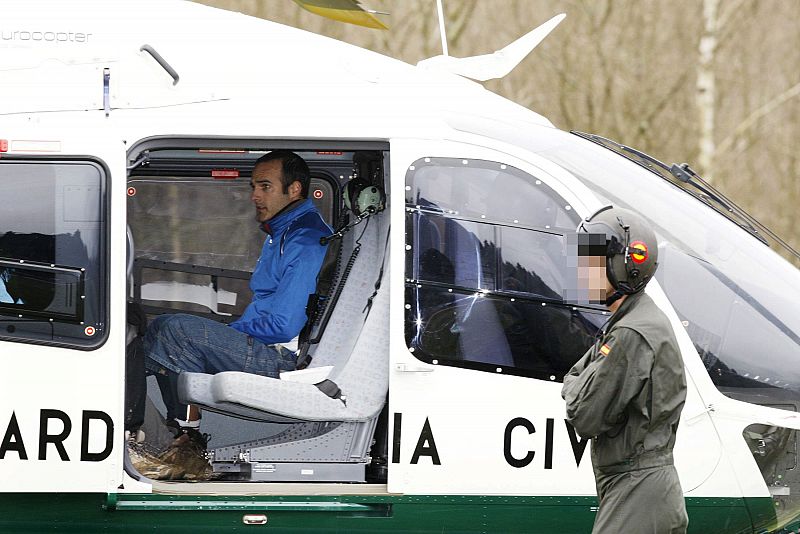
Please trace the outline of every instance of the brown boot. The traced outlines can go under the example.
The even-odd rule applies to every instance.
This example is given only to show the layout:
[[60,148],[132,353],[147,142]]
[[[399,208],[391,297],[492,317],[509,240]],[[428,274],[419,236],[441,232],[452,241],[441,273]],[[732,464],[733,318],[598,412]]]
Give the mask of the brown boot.
[[159,455],[158,459],[169,468],[162,468],[162,476],[167,477],[158,479],[181,480],[207,480],[211,478],[213,471],[206,456],[206,447],[208,440],[208,434],[202,434],[195,429],[184,429],[182,433],[175,439],[168,449]]
[[142,476],[156,480],[179,480],[184,478],[185,471],[181,466],[166,462],[159,457],[146,451],[143,447],[129,444],[128,451],[129,456],[134,467]]

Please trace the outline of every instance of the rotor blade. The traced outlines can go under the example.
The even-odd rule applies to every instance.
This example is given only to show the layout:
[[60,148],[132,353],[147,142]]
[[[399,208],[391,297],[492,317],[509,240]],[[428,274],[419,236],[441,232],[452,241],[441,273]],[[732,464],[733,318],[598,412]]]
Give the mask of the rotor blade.
[[358,0],[294,0],[299,6],[308,11],[333,20],[375,29],[388,29],[380,20],[373,15],[375,11],[362,8]]

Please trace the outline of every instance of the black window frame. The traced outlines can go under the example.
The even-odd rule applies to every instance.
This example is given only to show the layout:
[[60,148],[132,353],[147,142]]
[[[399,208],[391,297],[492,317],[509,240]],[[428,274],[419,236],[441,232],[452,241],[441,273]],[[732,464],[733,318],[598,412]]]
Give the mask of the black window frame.
[[[0,328],[0,341],[72,349],[89,352],[99,349],[107,342],[111,330],[110,307],[110,238],[112,219],[110,193],[113,189],[111,184],[112,176],[108,165],[98,157],[90,155],[14,155],[4,154],[0,161],[0,165],[13,164],[74,164],[95,166],[99,173],[101,212],[104,216],[103,227],[99,236],[99,268],[97,288],[99,292],[97,300],[101,328],[95,328],[95,334],[89,338],[93,342],[80,344],[63,341],[36,339],[25,337],[7,332],[6,328]],[[77,322],[64,317],[63,322],[73,324]],[[78,322],[83,327],[83,322]],[[82,303],[81,308],[86,305]]]

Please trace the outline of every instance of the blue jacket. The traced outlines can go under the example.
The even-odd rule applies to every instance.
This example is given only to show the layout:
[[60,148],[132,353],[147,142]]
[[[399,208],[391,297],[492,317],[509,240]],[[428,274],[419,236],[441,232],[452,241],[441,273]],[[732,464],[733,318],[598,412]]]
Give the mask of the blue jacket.
[[241,317],[229,326],[268,344],[288,342],[297,336],[307,320],[305,310],[309,294],[315,293],[317,277],[326,252],[326,246],[320,245],[320,237],[333,233],[310,200],[305,200],[297,206],[268,220],[270,231],[249,283],[254,298]]

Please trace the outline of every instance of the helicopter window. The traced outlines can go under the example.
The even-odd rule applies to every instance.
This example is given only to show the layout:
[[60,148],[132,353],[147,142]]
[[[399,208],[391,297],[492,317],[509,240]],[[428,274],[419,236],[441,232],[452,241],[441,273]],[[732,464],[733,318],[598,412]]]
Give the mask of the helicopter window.
[[412,305],[406,312],[406,338],[416,357],[428,362],[531,377],[553,381],[561,381],[568,370],[592,343],[594,334],[607,318],[602,312],[557,305],[542,306],[540,301],[433,286],[422,285],[407,288],[406,301]]
[[489,161],[446,158],[426,158],[413,163],[407,183],[406,203],[412,205],[462,217],[546,229],[574,230],[580,221],[565,201],[543,182],[512,166]]
[[[723,393],[737,399],[796,411],[800,409],[800,376],[795,365],[783,365],[785,355],[794,354],[800,346],[800,337],[786,317],[779,314],[780,308],[768,309],[741,277],[733,278],[712,264],[698,259],[667,243],[659,248],[661,268],[655,274],[674,306],[697,350],[712,380]],[[703,294],[703,306],[695,306],[699,294]]]
[[[800,488],[800,474],[798,470],[798,454],[800,450],[798,443],[798,431],[794,429],[764,424],[751,424],[743,430],[743,437],[770,492],[773,502],[778,524],[785,524],[795,519],[799,499],[798,492]],[[773,407],[792,410],[792,405],[770,405]]]
[[57,161],[4,159],[0,164],[0,180],[3,184],[4,206],[0,214],[0,338],[71,346],[87,349],[97,348],[105,340],[106,324],[105,250],[106,230],[105,170],[94,161]]
[[548,133],[546,143],[549,148],[537,152],[573,173],[606,202],[638,211],[651,222],[659,240],[659,265],[656,276],[693,342],[713,382],[722,393],[738,400],[785,409],[800,411],[800,375],[797,364],[800,341],[800,316],[797,312],[797,304],[800,300],[800,272],[775,252],[700,201],[634,163],[593,143],[562,132]]
[[[598,309],[572,307],[563,299],[569,282],[565,249],[566,236],[555,227],[573,228],[577,225],[563,200],[540,182],[527,200],[539,203],[527,206],[529,214],[523,225],[518,218],[510,224],[503,222],[510,215],[485,200],[496,195],[505,175],[497,163],[481,162],[479,172],[467,170],[468,192],[459,191],[457,178],[462,160],[427,158],[411,167],[407,183],[415,193],[407,197],[407,238],[412,246],[407,260],[406,335],[408,345],[420,359],[429,362],[559,381],[591,344],[595,333],[607,316]],[[517,170],[510,177],[510,182],[524,189],[537,181]],[[457,190],[466,195],[460,198],[471,207],[464,209],[447,196]],[[437,183],[437,176],[445,176],[444,185]],[[440,174],[432,168],[442,164]],[[418,180],[416,172],[421,172],[425,175]]]
[[[145,310],[151,313],[183,311],[212,317],[225,322],[242,313],[251,297],[248,283],[255,259],[259,256],[265,235],[256,229],[250,198],[251,191],[248,179],[221,180],[196,176],[135,176],[128,180],[128,220],[135,245],[134,278],[134,297],[147,302]],[[333,186],[326,177],[312,176],[309,195],[327,219],[333,219]]]
[[495,289],[495,283],[497,267],[497,248],[495,242],[495,230],[493,225],[451,219],[435,216],[421,214],[418,224],[420,235],[424,237],[419,262],[419,280],[439,282],[472,288]]
[[[128,185],[128,218],[135,240],[137,258],[188,264],[206,267],[217,267],[242,271],[252,269],[253,258],[257,258],[263,244],[263,233],[251,231],[255,226],[248,178],[221,180],[197,177],[137,177],[130,178]],[[334,198],[332,180],[326,176],[312,175],[309,195],[329,225],[334,223],[333,202]]]

